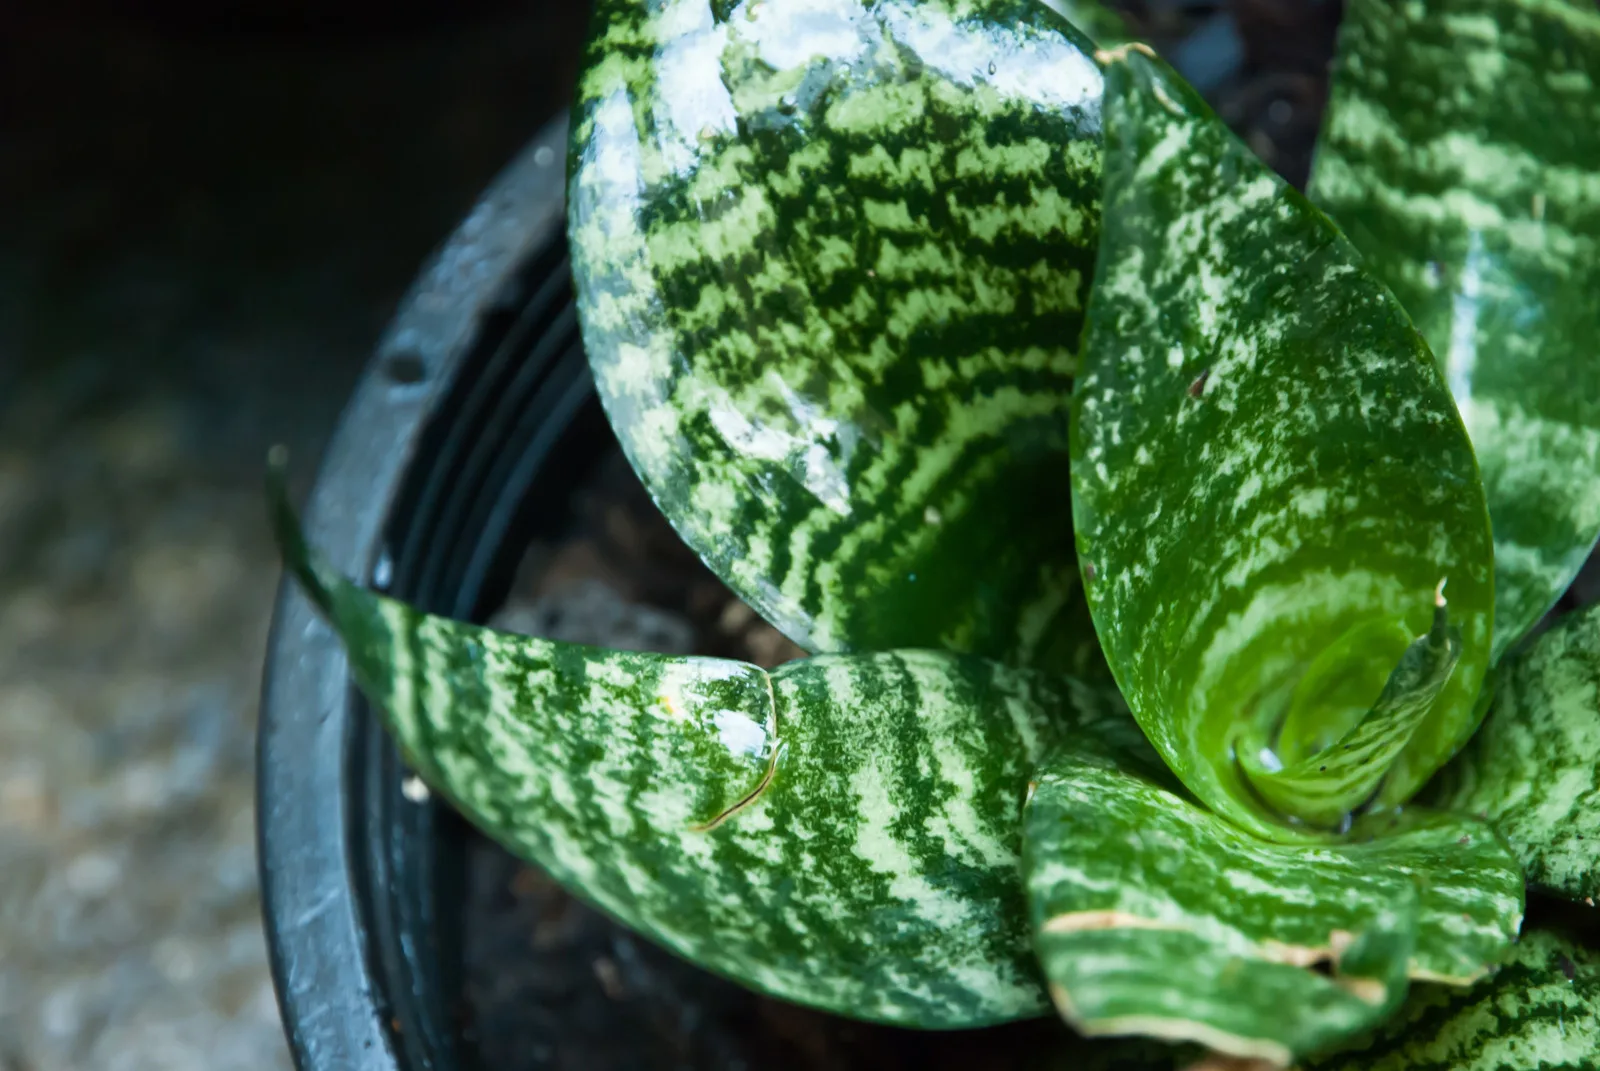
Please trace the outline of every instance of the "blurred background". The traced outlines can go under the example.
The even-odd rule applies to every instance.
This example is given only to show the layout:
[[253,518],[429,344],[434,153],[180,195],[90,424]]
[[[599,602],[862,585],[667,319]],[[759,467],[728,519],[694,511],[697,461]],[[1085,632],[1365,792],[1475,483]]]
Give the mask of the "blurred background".
[[[289,1066],[266,964],[257,897],[252,818],[254,724],[262,654],[278,572],[258,492],[266,446],[287,442],[307,476],[385,322],[428,252],[450,232],[486,183],[567,97],[585,16],[584,0],[244,0],[234,3],[9,0],[0,7],[0,1071],[275,1071]],[[1262,155],[1294,181],[1303,181],[1321,107],[1337,0],[1148,1],[1126,6]]]
[[265,1071],[289,1066],[266,965],[256,889],[252,816],[254,723],[263,647],[279,571],[261,511],[260,477],[268,444],[288,442],[307,476],[380,331],[421,262],[568,92],[586,11],[582,0],[352,3],[345,0],[246,0],[234,4],[7,1],[0,13],[0,1071]]

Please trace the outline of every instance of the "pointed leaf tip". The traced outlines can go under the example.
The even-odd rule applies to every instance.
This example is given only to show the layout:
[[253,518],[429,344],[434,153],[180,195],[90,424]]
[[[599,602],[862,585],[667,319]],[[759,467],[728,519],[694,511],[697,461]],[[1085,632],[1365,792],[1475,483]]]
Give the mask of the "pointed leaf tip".
[[507,633],[433,616],[361,588],[328,570],[305,544],[278,482],[273,514],[288,567],[301,583],[311,585],[348,654],[354,678],[426,784],[492,837],[633,928],[690,960],[765,993],[854,1017],[921,1027],[976,1026],[1039,1014],[1046,1006],[1031,953],[1019,865],[1018,807],[1041,751],[1066,737],[1119,736],[1136,751],[1143,742],[1115,691],[961,656],[929,651],[828,656],[794,661],[771,673],[737,661],[604,650]]
[[[1241,767],[1252,786],[1271,805],[1290,818],[1328,829],[1342,829],[1373,796],[1401,752],[1430,712],[1456,667],[1461,649],[1460,631],[1450,626],[1441,584],[1435,589],[1433,624],[1429,631],[1407,646],[1372,707],[1355,726],[1324,747],[1285,766],[1279,754],[1285,740],[1314,736],[1320,728],[1315,703],[1322,695],[1303,686],[1310,680],[1320,684],[1315,663],[1296,689],[1286,721],[1311,723],[1273,726],[1270,741],[1259,748],[1241,748]],[[1346,670],[1351,661],[1338,644],[1318,661],[1329,663],[1334,672]]]

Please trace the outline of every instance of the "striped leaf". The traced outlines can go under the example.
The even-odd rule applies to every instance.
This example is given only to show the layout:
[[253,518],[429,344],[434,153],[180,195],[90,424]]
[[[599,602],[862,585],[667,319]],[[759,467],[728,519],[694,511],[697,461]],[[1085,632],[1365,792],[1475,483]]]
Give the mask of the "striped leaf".
[[1526,933],[1494,976],[1465,991],[1431,986],[1416,988],[1404,1008],[1367,1043],[1334,1057],[1310,1063],[1305,1071],[1591,1071],[1600,1052],[1600,953],[1550,931]]
[[1311,180],[1312,197],[1340,224],[1373,270],[1401,300],[1447,374],[1481,466],[1495,533],[1495,660],[1531,627],[1565,590],[1600,533],[1600,253],[1600,10],[1592,0],[1350,0],[1341,32],[1340,59]]
[[610,651],[504,633],[432,616],[354,586],[307,549],[278,483],[273,492],[274,521],[288,568],[331,623],[350,655],[352,674],[422,778],[485,832],[623,922],[692,961],[761,991],[850,1016],[921,1027],[972,1026],[1036,1014],[1046,1007],[1031,950],[1019,869],[1020,813],[1029,774],[1044,750],[1062,740],[1103,734],[1136,755],[1145,743],[1114,691],[942,651],[841,655],[799,660],[770,673],[732,661]]
[[1082,35],[1034,0],[765,0],[709,5],[702,0],[599,0],[575,115],[568,219],[583,336],[606,409],[631,462],[676,530],[743,599],[801,645],[816,652],[935,646],[1060,670],[1084,669],[1100,659],[1083,603],[1070,537],[1067,424],[1071,381],[1097,234],[1101,78]]
[[1600,606],[1565,618],[1502,666],[1492,712],[1466,749],[1445,770],[1429,792],[1442,805],[1485,816],[1500,831],[1523,862],[1530,882],[1573,899],[1600,897]]
[[1285,845],[1259,839],[1193,802],[1165,767],[1104,752],[1084,742],[1049,759],[1025,812],[1024,866],[1036,943],[1056,1003],[1065,1018],[1085,1034],[1136,1034],[1198,1042],[1229,1056],[1280,1065],[1327,1048],[1383,1021],[1406,993],[1408,976],[1465,983],[1479,977],[1516,935],[1523,909],[1523,886],[1517,862],[1486,825],[1469,818],[1415,809],[1364,819],[1352,841],[1336,845]]
[[1292,830],[1252,792],[1233,753],[1240,739],[1272,738],[1307,674],[1328,676],[1330,651],[1339,684],[1300,715],[1299,738],[1339,737],[1376,702],[1411,638],[1428,631],[1436,585],[1447,578],[1462,651],[1451,679],[1381,783],[1383,800],[1402,801],[1449,756],[1433,741],[1455,738],[1470,721],[1487,664],[1492,612],[1492,554],[1487,514],[1471,448],[1442,377],[1404,313],[1326,218],[1266,168],[1162,61],[1122,49],[1107,66],[1104,224],[1072,434],[1073,513],[1091,612],[1115,677],[1145,732],[1190,790],[1215,811],[1269,838],[1316,835],[1308,825]]

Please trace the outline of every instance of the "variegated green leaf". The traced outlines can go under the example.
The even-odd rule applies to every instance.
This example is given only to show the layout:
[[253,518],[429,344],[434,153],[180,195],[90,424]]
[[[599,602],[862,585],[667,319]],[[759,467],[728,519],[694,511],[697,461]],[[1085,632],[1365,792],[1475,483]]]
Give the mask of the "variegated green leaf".
[[[1455,668],[1460,653],[1460,634],[1450,626],[1443,592],[1437,593],[1433,627],[1406,647],[1398,665],[1369,711],[1361,712],[1362,695],[1344,695],[1349,679],[1345,674],[1345,662],[1351,654],[1351,644],[1338,644],[1323,652],[1296,684],[1276,740],[1269,739],[1259,749],[1248,736],[1241,738],[1240,761],[1253,788],[1274,808],[1325,828],[1336,828],[1368,800],[1437,699]],[[1342,736],[1334,737],[1330,727],[1348,722],[1349,715],[1326,718],[1328,707],[1342,701],[1358,722]],[[1364,647],[1372,635],[1365,631],[1358,636]]]
[[1336,845],[1285,845],[1259,839],[1194,802],[1163,765],[1103,751],[1085,740],[1049,759],[1025,812],[1024,870],[1038,951],[1059,1010],[1085,1034],[1142,1034],[1200,1042],[1227,1055],[1277,1065],[1329,1047],[1380,1022],[1405,994],[1408,976],[1466,983],[1481,975],[1515,936],[1523,910],[1523,887],[1518,863],[1487,826],[1470,818],[1414,809],[1364,819],[1352,841]]
[[1100,74],[1081,35],[1036,0],[599,0],[575,115],[568,221],[583,336],[607,412],[633,465],[678,532],[744,600],[811,651],[941,647],[1069,671],[1099,662],[1071,548],[1067,468],[1069,391],[1098,228]]
[[1447,375],[1480,462],[1494,528],[1496,583],[1495,659],[1528,630],[1565,590],[1600,533],[1600,256],[1600,10],[1593,0],[1350,0],[1341,31],[1339,64],[1311,180],[1312,197],[1331,214],[1409,312]]
[[1530,882],[1574,899],[1600,897],[1600,606],[1566,617],[1501,666],[1493,710],[1469,745],[1443,772],[1429,793],[1438,804],[1485,816],[1498,829],[1524,863]]
[[1116,693],[968,656],[922,651],[805,658],[769,673],[734,661],[608,651],[504,633],[428,615],[350,584],[307,550],[279,486],[274,492],[275,523],[287,565],[331,623],[350,655],[352,673],[423,780],[493,837],[635,929],[695,962],[756,989],[850,1016],[923,1027],[971,1026],[1036,1014],[1046,1006],[1032,957],[1019,869],[1020,812],[1030,771],[1046,748],[1067,738],[1105,734],[1136,755],[1144,742]]
[[1449,756],[1430,745],[1470,721],[1487,662],[1492,612],[1491,543],[1483,493],[1467,438],[1439,371],[1392,296],[1360,267],[1358,255],[1325,217],[1265,167],[1164,63],[1126,49],[1107,67],[1105,214],[1073,430],[1072,479],[1077,541],[1094,622],[1117,680],[1146,733],[1183,781],[1205,804],[1264,836],[1299,836],[1252,792],[1234,755],[1240,738],[1272,737],[1298,685],[1328,651],[1338,655],[1338,687],[1304,719],[1299,736],[1340,735],[1377,700],[1411,638],[1428,630],[1436,585],[1446,578],[1463,649],[1453,675],[1414,737],[1389,768],[1380,791],[1386,800],[1403,800]]
[[1600,1056],[1600,953],[1549,931],[1528,932],[1494,975],[1468,990],[1418,986],[1399,1014],[1383,1026],[1369,1042],[1330,1058],[1311,1062],[1305,1071],[1593,1071]]

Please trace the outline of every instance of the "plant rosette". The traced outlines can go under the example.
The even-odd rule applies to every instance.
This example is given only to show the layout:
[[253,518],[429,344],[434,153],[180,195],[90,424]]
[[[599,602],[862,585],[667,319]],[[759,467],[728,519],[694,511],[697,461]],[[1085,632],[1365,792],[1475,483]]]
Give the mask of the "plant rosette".
[[1273,174],[1163,61],[1137,43],[1103,51],[1055,10],[1021,0],[601,0],[579,88],[569,164],[569,232],[583,334],[601,398],[628,459],[682,538],[751,606],[814,655],[771,670],[724,660],[602,650],[506,633],[422,613],[337,576],[303,540],[273,465],[273,518],[288,567],[348,648],[352,674],[423,781],[493,837],[620,921],[698,964],[760,991],[845,1015],[921,1028],[971,1027],[1057,1011],[1082,1034],[1133,1038],[1083,1050],[1113,1066],[1585,1067],[1600,1043],[1600,962],[1569,936],[1522,929],[1525,884],[1588,903],[1600,885],[1600,613],[1579,614],[1529,639],[1595,543],[1600,511],[1600,14],[1588,0],[1351,0],[1309,199]]

